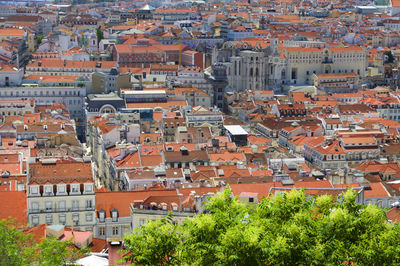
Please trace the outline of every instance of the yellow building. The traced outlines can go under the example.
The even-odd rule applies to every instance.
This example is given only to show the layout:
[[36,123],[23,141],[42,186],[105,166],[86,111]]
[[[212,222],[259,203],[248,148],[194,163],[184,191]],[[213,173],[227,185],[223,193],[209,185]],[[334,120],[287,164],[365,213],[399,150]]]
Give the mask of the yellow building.
[[36,35],[32,33],[28,33],[28,51],[32,53],[33,52],[35,51],[36,43],[35,36]]
[[356,73],[361,77],[366,77],[367,59],[368,61],[367,53],[368,52],[361,47],[355,46],[350,47],[339,47],[317,48],[289,47],[284,47],[284,54],[287,60],[286,69],[282,70],[282,79],[286,80],[286,83],[295,84],[311,84],[311,75],[321,73],[347,73],[352,72]]

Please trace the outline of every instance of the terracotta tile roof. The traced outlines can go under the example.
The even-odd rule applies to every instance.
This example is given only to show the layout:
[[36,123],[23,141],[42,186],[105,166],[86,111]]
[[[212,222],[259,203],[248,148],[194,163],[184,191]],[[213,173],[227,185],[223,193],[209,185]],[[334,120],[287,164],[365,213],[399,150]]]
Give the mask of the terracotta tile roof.
[[202,150],[193,150],[195,151],[191,151],[186,155],[182,154],[181,152],[167,151],[166,150],[164,154],[165,162],[184,162],[203,161],[208,161],[209,157],[206,151]]
[[[69,69],[78,69],[79,72],[82,69],[110,69],[116,66],[116,61],[84,61],[66,60],[62,60],[58,58],[42,58],[30,63],[25,67],[28,68],[44,68],[55,69],[53,68],[62,69],[66,68]],[[39,66],[39,61],[41,64],[41,66]],[[97,63],[99,63],[99,65],[97,68]]]
[[103,250],[107,249],[107,241],[103,239],[96,238],[92,238],[92,242],[90,246],[89,247],[91,252],[101,252]]
[[190,176],[192,181],[207,180],[209,180],[213,178],[217,177],[215,170],[211,169],[209,170],[204,170],[198,171],[200,170],[195,171],[191,171],[191,176]]
[[179,152],[181,147],[184,146],[189,152],[197,150],[197,144],[193,143],[167,143],[169,144],[164,144],[164,150],[167,150],[167,148],[171,149],[172,148],[174,152]]
[[162,164],[163,163],[162,156],[160,155],[142,155],[140,159],[141,159],[141,165],[142,167],[157,166]]
[[[162,138],[162,134],[160,133],[144,133],[140,134],[140,143],[144,143],[148,142],[153,143],[157,143],[159,142],[159,138]],[[149,141],[146,140],[149,139]]]
[[0,31],[0,36],[20,37],[23,37],[25,35],[25,31],[24,29],[10,28],[1,28]]
[[65,76],[56,75],[58,76],[46,75],[30,75],[26,77],[25,76],[24,80],[39,80],[42,82],[56,82],[60,83],[65,82],[74,83],[78,77],[79,76],[71,76],[63,75]]
[[293,138],[290,142],[297,146],[302,146],[306,143],[312,146],[313,146],[312,142],[314,142],[318,144],[323,142],[326,139],[322,136],[316,137],[310,137],[304,136],[300,135],[302,136],[297,136],[293,137]]
[[235,152],[228,152],[226,151],[222,153],[211,153],[209,154],[210,158],[210,161],[218,162],[231,161],[245,161],[245,157],[243,153]]
[[364,104],[339,104],[341,105],[337,105],[339,111],[341,115],[355,114],[364,113],[368,113],[368,112],[372,113],[376,113],[376,111],[370,107]]
[[324,146],[318,146],[313,149],[321,154],[345,154],[345,153],[344,149],[340,146],[338,141],[336,140],[332,142],[332,144]]
[[396,207],[391,208],[390,210],[386,211],[387,218],[393,222],[396,223],[400,223],[400,209]]
[[139,148],[142,156],[143,155],[157,155],[161,154],[161,151],[165,150],[164,145],[162,144],[155,144],[157,145],[149,144],[142,144]]
[[89,182],[93,182],[92,167],[90,162],[81,162],[73,161],[59,160],[54,164],[44,164],[40,162],[32,164],[30,164],[30,177],[29,184],[44,184],[48,182],[53,184],[62,183],[72,183],[76,182],[80,183]]
[[23,232],[26,234],[28,234],[32,235],[33,240],[39,243],[44,239],[46,238],[46,224],[41,224],[28,229]]
[[241,169],[235,168],[231,166],[220,166],[219,169],[224,171],[218,171],[217,169],[217,175],[218,177],[229,178],[234,178],[247,177],[251,176],[249,171],[246,167],[246,169]]
[[151,195],[157,196],[158,195],[169,195],[171,196],[176,195],[176,190],[167,190],[155,191],[132,191],[116,192],[118,191],[112,192],[102,192],[96,193],[96,210],[104,209],[106,212],[106,217],[111,217],[111,210],[115,208],[118,210],[120,217],[130,217],[130,204],[136,201],[140,200],[144,200]]
[[251,172],[251,176],[273,176],[273,171],[271,170],[254,170]]
[[116,161],[115,165],[118,167],[123,168],[128,168],[139,167],[141,166],[140,162],[139,153],[137,152],[133,152],[135,153],[128,154],[121,160]]
[[367,173],[373,172],[386,173],[400,173],[400,168],[397,162],[389,163],[382,163],[375,161],[365,161],[359,165],[354,167],[360,171]]
[[253,145],[251,144],[258,145],[264,145],[272,142],[271,141],[271,140],[267,138],[259,136],[252,135],[248,135],[248,141],[249,145]]
[[372,143],[376,143],[376,139],[373,137],[341,137],[341,139],[342,143],[347,144],[362,143],[367,144]]
[[0,191],[0,220],[5,219],[12,218],[16,219],[18,226],[25,227],[27,224],[27,206],[26,195],[24,191],[16,191],[8,192]]

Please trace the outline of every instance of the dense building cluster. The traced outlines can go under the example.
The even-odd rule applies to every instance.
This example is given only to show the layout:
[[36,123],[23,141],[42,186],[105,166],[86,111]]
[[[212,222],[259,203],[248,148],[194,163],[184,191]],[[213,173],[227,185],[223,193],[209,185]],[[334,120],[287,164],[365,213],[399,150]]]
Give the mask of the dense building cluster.
[[304,188],[309,195],[339,195],[347,188],[357,190],[359,203],[392,208],[388,213],[389,219],[398,222],[400,213],[400,92],[400,4],[399,0],[377,1],[200,1],[70,1],[55,3],[20,1],[0,3],[0,49],[0,218],[14,217],[21,227],[42,235],[54,235],[66,239],[75,233],[77,245],[91,247],[93,252],[102,252],[112,264],[117,258],[124,237],[150,220],[157,220],[171,213],[176,223],[206,211],[203,204],[228,185],[241,202],[257,204],[261,198],[296,188]]

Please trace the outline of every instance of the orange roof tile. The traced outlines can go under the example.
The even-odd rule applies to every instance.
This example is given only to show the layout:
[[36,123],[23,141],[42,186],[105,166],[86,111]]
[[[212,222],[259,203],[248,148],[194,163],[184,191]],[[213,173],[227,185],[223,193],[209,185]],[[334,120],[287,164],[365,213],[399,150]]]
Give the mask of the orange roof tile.
[[12,218],[16,219],[17,224],[22,227],[27,226],[27,206],[26,195],[24,191],[18,191],[6,192],[0,191],[0,220],[5,219]]

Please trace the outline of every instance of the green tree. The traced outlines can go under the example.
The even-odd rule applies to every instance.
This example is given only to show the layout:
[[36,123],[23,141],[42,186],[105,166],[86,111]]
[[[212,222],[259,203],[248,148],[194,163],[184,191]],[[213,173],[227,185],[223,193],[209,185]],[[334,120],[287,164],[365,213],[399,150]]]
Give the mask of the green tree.
[[150,221],[125,239],[128,255],[123,259],[134,264],[153,265],[278,265],[339,265],[345,263],[353,263],[357,265],[400,265],[400,226],[388,223],[385,211],[374,205],[362,205],[357,203],[357,192],[349,190],[336,200],[331,196],[310,197],[301,190],[294,190],[288,193],[279,193],[268,199],[264,198],[257,206],[240,203],[233,195],[228,186],[225,191],[216,195],[204,206],[210,211],[186,220],[182,225],[176,225],[171,222],[171,217],[157,221]]
[[131,251],[125,258],[126,261],[143,265],[172,264],[174,263],[175,255],[177,251],[176,249],[178,245],[179,237],[179,232],[175,230],[177,227],[171,219],[171,215],[160,220],[152,222],[149,222],[139,229],[138,229],[131,235],[125,237],[125,245],[129,246]]
[[40,45],[44,37],[43,35],[39,35],[37,38],[37,44]]
[[97,41],[98,45],[100,42],[100,41],[104,39],[104,34],[100,27],[98,27],[96,31]]
[[26,234],[19,229],[15,227],[13,221],[0,220],[0,265],[63,265],[76,260],[88,253],[86,249],[82,250],[77,249],[70,241],[60,241],[54,238],[45,238],[39,244],[34,240],[30,234]]
[[386,62],[389,63],[393,63],[395,59],[393,55],[392,51],[386,51],[385,50],[384,55],[387,56]]

